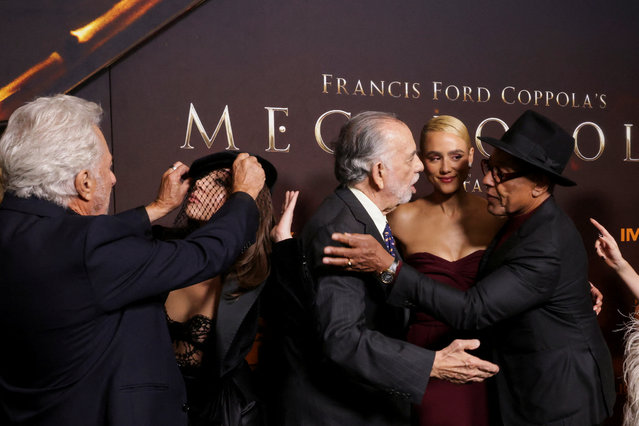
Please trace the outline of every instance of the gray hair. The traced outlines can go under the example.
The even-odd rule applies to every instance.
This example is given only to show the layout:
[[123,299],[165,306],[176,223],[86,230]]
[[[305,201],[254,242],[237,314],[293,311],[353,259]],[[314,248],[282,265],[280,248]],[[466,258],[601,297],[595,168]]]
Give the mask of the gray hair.
[[100,140],[93,127],[99,124],[103,112],[99,105],[76,97],[60,94],[50,97],[41,97],[19,108],[11,115],[6,129],[0,141],[0,186],[21,198],[34,197],[44,199],[64,207],[78,194],[75,188],[75,176],[82,170],[95,170],[102,153],[99,144]]
[[361,182],[370,174],[373,163],[380,161],[385,164],[384,155],[389,148],[381,124],[390,121],[399,121],[395,115],[391,113],[369,111],[360,113],[353,117],[342,127],[338,138],[334,143],[335,167],[335,176],[342,185],[351,185]]
[[639,319],[632,313],[629,322],[625,324],[625,337],[624,335],[625,345],[623,367],[623,373],[625,382],[627,386],[627,397],[623,412],[624,417],[623,426],[634,426],[639,424]]

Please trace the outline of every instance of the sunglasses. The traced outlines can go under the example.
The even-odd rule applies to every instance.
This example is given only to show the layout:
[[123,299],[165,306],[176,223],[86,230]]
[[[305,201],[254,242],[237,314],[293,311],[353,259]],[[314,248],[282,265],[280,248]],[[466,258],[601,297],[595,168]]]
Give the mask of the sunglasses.
[[482,159],[480,163],[482,172],[485,175],[490,172],[492,176],[495,183],[500,184],[505,182],[519,177],[527,175],[530,171],[520,171],[504,173],[498,168],[493,166],[489,163],[488,159]]

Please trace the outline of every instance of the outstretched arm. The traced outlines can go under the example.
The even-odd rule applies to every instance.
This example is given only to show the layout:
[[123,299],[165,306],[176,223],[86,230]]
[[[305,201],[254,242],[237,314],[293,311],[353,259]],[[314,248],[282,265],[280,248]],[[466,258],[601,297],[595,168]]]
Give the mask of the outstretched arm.
[[326,256],[322,259],[323,264],[344,267],[346,271],[369,272],[381,272],[388,268],[394,261],[394,257],[388,253],[374,237],[368,234],[344,233],[333,233],[330,237],[335,241],[344,244],[350,247],[330,246],[326,246],[323,251]]
[[623,257],[616,241],[608,231],[600,224],[596,220],[591,218],[590,221],[599,231],[599,238],[595,241],[595,246],[597,253],[605,262],[609,266],[614,269],[619,276],[628,287],[636,298],[639,298],[639,276],[634,269]]
[[[554,252],[550,252],[537,241],[531,241],[516,254],[511,257],[509,267],[501,267],[482,279],[479,284],[466,291],[459,290],[432,279],[407,265],[403,265],[390,289],[387,300],[392,305],[421,310],[438,318],[458,329],[471,330],[481,329],[522,312],[546,300],[554,287],[558,275],[559,259]],[[337,233],[332,235],[333,240],[352,246],[350,247],[325,247],[324,254],[332,256],[323,258],[323,263],[337,266],[350,265],[345,270],[362,271],[381,271],[388,267],[392,261],[392,257],[373,239],[364,235]]]

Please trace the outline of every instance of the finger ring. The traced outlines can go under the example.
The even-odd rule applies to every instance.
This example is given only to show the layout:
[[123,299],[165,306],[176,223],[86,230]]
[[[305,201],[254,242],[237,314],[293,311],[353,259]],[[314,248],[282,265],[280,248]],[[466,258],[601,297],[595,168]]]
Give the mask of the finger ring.
[[171,168],[172,170],[176,170],[178,168],[174,165],[172,165]]
[[347,265],[349,266],[347,267],[352,267],[352,263],[349,257],[348,261]]

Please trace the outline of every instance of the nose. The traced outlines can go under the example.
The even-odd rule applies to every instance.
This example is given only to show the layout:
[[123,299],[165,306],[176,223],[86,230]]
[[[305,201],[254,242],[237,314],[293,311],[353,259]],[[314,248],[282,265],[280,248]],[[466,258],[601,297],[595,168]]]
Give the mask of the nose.
[[115,174],[111,171],[110,171],[112,186],[112,187],[116,184],[117,180]]
[[422,161],[416,156],[415,157],[413,161],[414,163],[414,169],[416,173],[419,173],[423,171],[424,169],[424,165]]
[[482,180],[482,183],[487,186],[490,187],[494,187],[495,185],[495,183],[491,172],[487,172],[484,176]]
[[444,157],[441,161],[440,172],[440,173],[445,174],[449,173],[451,170],[450,163],[448,159]]

